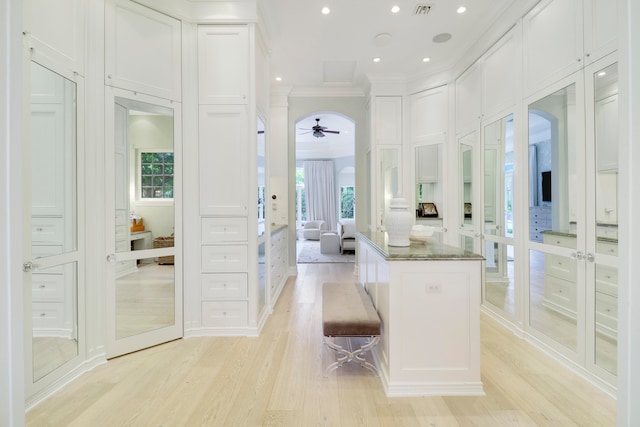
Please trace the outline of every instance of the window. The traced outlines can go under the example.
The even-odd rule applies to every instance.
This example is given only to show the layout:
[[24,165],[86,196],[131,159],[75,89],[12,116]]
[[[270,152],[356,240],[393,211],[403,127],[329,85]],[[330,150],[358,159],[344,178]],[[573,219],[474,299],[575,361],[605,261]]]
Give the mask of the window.
[[139,184],[138,193],[141,200],[172,200],[174,196],[174,189],[173,185],[174,179],[174,153],[171,151],[155,150],[138,150],[139,180]]
[[349,218],[354,219],[355,191],[353,186],[340,186],[340,217],[345,219]]
[[303,168],[296,168],[296,219],[297,227],[300,228],[307,218],[306,213],[306,201],[304,187],[304,173]]
[[260,221],[264,221],[265,219],[265,187],[263,186],[259,186],[258,189],[258,220]]

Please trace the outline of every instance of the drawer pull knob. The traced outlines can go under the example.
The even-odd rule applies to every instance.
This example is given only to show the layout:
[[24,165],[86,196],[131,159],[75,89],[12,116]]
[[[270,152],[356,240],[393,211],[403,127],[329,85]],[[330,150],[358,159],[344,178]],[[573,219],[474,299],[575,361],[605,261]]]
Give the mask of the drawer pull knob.
[[40,314],[40,317],[46,317],[46,312],[45,314],[44,312]]
[[45,287],[45,285],[40,285],[39,287],[40,289],[44,289]]
[[37,230],[36,231],[40,232],[44,230],[40,227],[39,227],[35,229]]

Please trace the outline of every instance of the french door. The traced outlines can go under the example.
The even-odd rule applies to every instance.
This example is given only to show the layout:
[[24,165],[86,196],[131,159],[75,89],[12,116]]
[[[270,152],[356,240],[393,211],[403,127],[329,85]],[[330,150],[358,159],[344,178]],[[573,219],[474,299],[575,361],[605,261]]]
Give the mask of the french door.
[[180,104],[108,87],[106,113],[106,204],[109,214],[106,230],[107,254],[107,357],[114,357],[182,337],[183,332],[180,230],[181,217]]

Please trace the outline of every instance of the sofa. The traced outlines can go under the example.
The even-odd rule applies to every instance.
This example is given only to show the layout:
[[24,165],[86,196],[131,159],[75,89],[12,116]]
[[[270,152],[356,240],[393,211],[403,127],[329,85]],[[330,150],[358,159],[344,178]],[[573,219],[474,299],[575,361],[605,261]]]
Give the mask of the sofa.
[[303,231],[303,238],[307,240],[320,240],[321,231],[324,229],[324,220],[312,220],[308,221],[304,224]]
[[338,234],[340,241],[340,250],[343,255],[345,251],[355,251],[356,247],[356,228],[354,219],[341,219],[338,223],[337,230],[338,228]]

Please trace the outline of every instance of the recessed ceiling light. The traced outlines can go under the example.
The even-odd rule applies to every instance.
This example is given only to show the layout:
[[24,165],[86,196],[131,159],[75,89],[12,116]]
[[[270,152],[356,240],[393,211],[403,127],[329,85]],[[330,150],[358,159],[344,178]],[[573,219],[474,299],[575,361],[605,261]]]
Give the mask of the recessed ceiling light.
[[465,6],[461,6],[457,9],[457,13],[460,14],[464,13],[466,11],[466,7]]
[[430,58],[428,57],[424,57],[423,59],[422,57],[422,62],[426,62],[425,63],[430,61]]
[[375,57],[374,59],[373,57],[373,62],[374,62],[376,63],[381,61],[381,58],[377,57]]
[[282,78],[278,76],[279,77],[275,77],[275,80],[279,82],[280,81],[282,81]]
[[400,11],[400,7],[396,5],[395,5],[391,8],[391,12],[394,13],[394,14],[399,12]]
[[326,15],[330,13],[330,8],[326,6],[324,6],[321,10],[322,14],[325,14]]
[[602,71],[597,74],[600,78],[601,77],[606,75],[606,72],[604,71]]

